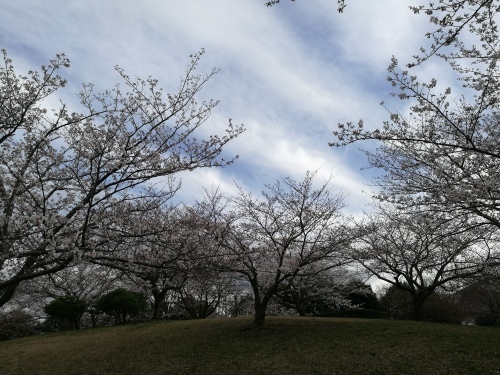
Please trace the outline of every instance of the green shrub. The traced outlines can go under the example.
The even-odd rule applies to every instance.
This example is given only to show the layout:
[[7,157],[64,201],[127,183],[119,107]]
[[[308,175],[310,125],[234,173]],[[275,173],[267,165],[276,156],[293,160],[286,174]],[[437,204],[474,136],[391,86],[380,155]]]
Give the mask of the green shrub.
[[119,288],[101,297],[97,302],[97,307],[106,314],[115,317],[115,324],[124,323],[129,319],[138,315],[148,307],[147,301],[143,294],[136,292],[126,290],[122,288]]
[[48,314],[50,318],[64,322],[68,322],[70,324],[70,328],[79,329],[80,327],[80,321],[82,316],[86,309],[86,302],[75,296],[63,296],[57,298],[44,307],[44,311]]

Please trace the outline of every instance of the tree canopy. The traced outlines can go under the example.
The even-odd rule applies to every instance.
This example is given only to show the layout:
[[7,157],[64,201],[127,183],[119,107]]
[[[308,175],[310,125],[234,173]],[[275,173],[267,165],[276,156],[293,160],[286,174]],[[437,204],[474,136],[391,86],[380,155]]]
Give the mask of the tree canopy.
[[[44,100],[66,85],[66,80],[57,74],[60,69],[69,67],[69,60],[63,55],[58,55],[38,72],[30,71],[26,77],[15,72],[11,61],[3,50],[3,65],[0,70],[0,215],[0,307],[10,300],[21,282],[59,271],[92,251],[104,240],[95,233],[102,229],[99,224],[114,207],[153,196],[170,197],[176,189],[171,179],[180,171],[230,165],[237,157],[225,159],[220,156],[224,146],[244,131],[243,126],[233,126],[230,119],[224,136],[212,135],[205,139],[194,138],[194,132],[207,121],[218,101],[197,102],[196,98],[201,89],[217,72],[216,67],[205,75],[196,74],[196,68],[204,51],[193,55],[177,92],[165,95],[156,79],[130,78],[121,68],[116,68],[123,85],[101,93],[95,93],[92,84],[85,84],[79,95],[82,113],[72,112],[64,102],[58,109],[46,108]],[[164,179],[163,187],[151,183],[158,178]]]

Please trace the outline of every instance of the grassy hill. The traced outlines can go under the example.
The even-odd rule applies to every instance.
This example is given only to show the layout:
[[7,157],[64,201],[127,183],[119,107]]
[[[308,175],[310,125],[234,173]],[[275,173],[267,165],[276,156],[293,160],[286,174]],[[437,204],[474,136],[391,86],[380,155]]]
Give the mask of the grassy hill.
[[0,342],[0,375],[17,374],[190,374],[381,374],[500,374],[500,328],[469,327],[405,321],[317,318],[275,317],[269,318],[267,328],[260,330],[245,330],[252,319],[244,318],[211,319],[200,321],[164,321],[50,334]]

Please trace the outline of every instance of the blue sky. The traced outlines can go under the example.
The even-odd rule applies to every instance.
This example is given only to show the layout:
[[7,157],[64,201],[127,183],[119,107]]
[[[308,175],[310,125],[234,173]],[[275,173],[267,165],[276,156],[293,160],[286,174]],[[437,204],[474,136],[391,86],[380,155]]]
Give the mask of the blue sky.
[[[348,193],[349,211],[358,214],[369,201],[370,181],[377,171],[360,170],[368,163],[359,148],[373,145],[357,145],[341,148],[330,148],[327,143],[335,140],[332,134],[339,122],[364,120],[367,127],[376,128],[389,116],[379,103],[383,100],[396,110],[403,104],[391,101],[387,94],[392,90],[386,79],[391,56],[395,55],[403,62],[408,61],[425,41],[424,34],[429,28],[426,17],[414,15],[407,7],[418,2],[411,0],[349,0],[343,15],[336,12],[337,2],[333,0],[299,0],[295,2],[284,0],[277,6],[268,9],[262,0],[105,0],[16,0],[0,0],[0,48],[5,48],[20,73],[37,68],[62,51],[71,59],[71,68],[62,73],[71,83],[52,100],[57,107],[57,99],[76,104],[76,93],[84,82],[92,82],[101,90],[112,88],[119,78],[113,67],[118,64],[128,75],[157,78],[166,91],[174,91],[189,60],[189,56],[202,48],[206,50],[199,72],[207,71],[214,65],[221,69],[202,92],[203,99],[213,98],[222,101],[199,134],[222,133],[230,117],[237,124],[243,123],[248,130],[225,148],[226,156],[239,155],[239,160],[229,168],[199,170],[182,174],[183,186],[177,198],[187,201],[200,195],[201,187],[220,184],[223,191],[234,192],[236,182],[245,189],[259,192],[265,184],[287,176],[301,180],[307,170],[319,170],[319,177],[334,174],[333,183]],[[425,77],[446,75],[440,66],[431,62],[419,72]]]

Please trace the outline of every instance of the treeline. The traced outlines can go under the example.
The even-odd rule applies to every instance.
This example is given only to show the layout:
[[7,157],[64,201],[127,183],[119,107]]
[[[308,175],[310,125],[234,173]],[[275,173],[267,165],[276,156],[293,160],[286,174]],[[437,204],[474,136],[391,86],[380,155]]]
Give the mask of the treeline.
[[[474,225],[475,221],[424,210],[424,206],[402,210],[388,204],[379,205],[375,213],[357,219],[342,214],[346,198],[342,191],[330,187],[330,179],[315,184],[315,173],[308,173],[300,183],[288,178],[269,186],[259,197],[241,190],[234,196],[226,196],[215,190],[209,191],[194,205],[173,205],[159,197],[120,202],[106,211],[88,239],[95,244],[62,270],[35,277],[22,283],[3,310],[3,330],[6,337],[26,332],[45,331],[125,323],[131,320],[205,318],[211,316],[253,315],[255,327],[263,326],[267,315],[295,314],[300,315],[414,319],[453,323],[497,325],[500,321],[500,270],[496,261],[494,226]],[[366,282],[373,275],[392,286],[378,299]]]
[[[90,263],[82,262],[60,274],[38,280],[23,287],[11,303],[9,311],[5,311],[0,320],[0,338],[5,339],[45,332],[113,325],[153,319],[203,319],[209,317],[229,317],[254,315],[254,297],[251,289],[243,280],[214,273],[209,277],[202,277],[198,274],[196,279],[188,280],[165,293],[160,308],[154,298],[151,287],[132,275],[104,268]],[[328,286],[322,285],[318,288],[311,284],[297,284],[297,288],[284,291],[278,294],[268,306],[267,314],[275,315],[339,316],[340,313],[360,309],[370,311],[378,309],[378,302],[370,287],[346,272],[341,275],[330,274]]]
[[[114,325],[154,319],[202,319],[210,317],[228,317],[254,315],[254,295],[244,280],[213,273],[211,277],[198,277],[168,291],[164,296],[160,308],[154,299],[151,286],[130,274],[86,262],[81,262],[58,274],[43,278],[23,286],[9,306],[0,317],[0,340],[10,339],[56,331]],[[302,277],[294,281],[293,286],[283,290],[274,296],[267,309],[268,315],[296,315],[305,316],[393,319],[414,319],[411,294],[395,286],[382,288],[377,295],[351,269],[340,272],[326,272],[316,277]],[[442,289],[432,294],[423,304],[420,319],[431,322],[455,324],[498,325],[500,321],[500,291],[497,278],[485,277],[477,279],[458,291],[450,293]]]

